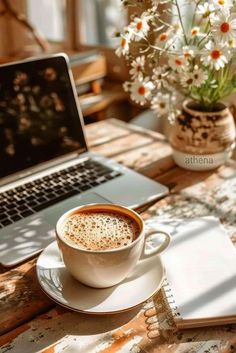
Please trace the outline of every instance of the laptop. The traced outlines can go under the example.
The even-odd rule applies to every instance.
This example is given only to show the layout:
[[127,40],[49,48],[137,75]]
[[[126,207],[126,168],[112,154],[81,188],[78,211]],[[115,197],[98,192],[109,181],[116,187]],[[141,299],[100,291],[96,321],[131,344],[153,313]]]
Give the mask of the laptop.
[[92,154],[88,150],[84,130],[82,114],[76,98],[76,91],[71,72],[69,68],[67,55],[57,54],[13,63],[0,66],[0,263],[5,266],[13,266],[31,257],[39,252],[55,239],[54,229],[57,219],[66,211],[79,205],[94,203],[115,203],[130,207],[135,208],[167,194],[168,188],[104,157]]

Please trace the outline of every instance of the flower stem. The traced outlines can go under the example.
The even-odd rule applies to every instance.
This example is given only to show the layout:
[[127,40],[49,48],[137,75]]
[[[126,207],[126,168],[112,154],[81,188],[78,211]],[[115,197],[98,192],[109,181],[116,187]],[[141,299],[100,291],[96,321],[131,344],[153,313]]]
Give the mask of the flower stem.
[[178,0],[175,0],[175,4],[177,9],[179,19],[182,29],[184,37],[185,43],[187,46],[188,44],[187,35],[186,37],[185,29],[183,23],[181,14],[180,9],[178,2]]
[[194,12],[192,20],[192,25],[190,26],[194,27],[195,23],[196,16],[196,12],[199,4],[200,4],[201,0],[198,0],[196,3]]

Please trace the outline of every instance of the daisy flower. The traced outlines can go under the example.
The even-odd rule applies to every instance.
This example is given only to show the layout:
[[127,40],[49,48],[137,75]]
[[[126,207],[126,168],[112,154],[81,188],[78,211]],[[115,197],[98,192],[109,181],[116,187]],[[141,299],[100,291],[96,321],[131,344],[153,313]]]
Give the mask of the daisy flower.
[[171,30],[167,30],[167,31],[160,33],[156,39],[155,44],[157,47],[162,48],[163,48],[169,45],[171,40],[173,39],[173,31]]
[[184,70],[188,64],[188,63],[187,59],[183,56],[171,56],[169,59],[168,63],[172,70],[174,70],[178,72],[180,72]]
[[132,83],[127,81],[123,83],[123,88],[125,92],[130,92],[130,87],[131,89]]
[[147,9],[144,14],[145,14],[146,18],[148,22],[150,21],[154,26],[156,25],[156,21],[160,16],[157,9],[157,6],[153,6],[153,7]]
[[200,28],[198,27],[193,27],[191,30],[191,36],[192,38],[196,37],[199,33],[200,32]]
[[120,44],[120,45],[116,50],[115,52],[117,56],[122,57],[120,56],[124,55],[128,54],[129,50],[129,46],[130,40],[129,36],[127,34],[125,35],[121,35]]
[[135,60],[131,63],[131,67],[132,67],[130,71],[129,72],[131,76],[133,79],[138,78],[141,80],[143,77],[143,71],[145,63],[145,56],[140,56],[142,57],[137,57],[136,60]]
[[129,26],[129,30],[131,37],[131,39],[134,39],[135,41],[139,41],[146,36],[150,28],[149,24],[148,23],[149,19],[148,15],[147,17],[145,12],[141,17],[135,17],[133,21]]
[[219,70],[225,66],[225,64],[227,64],[230,59],[230,54],[228,49],[219,45],[214,44],[211,40],[205,46],[207,50],[205,52],[204,51],[201,59],[204,65],[208,66],[212,69]]
[[166,66],[162,67],[157,67],[153,69],[153,72],[152,79],[154,83],[156,88],[159,90],[160,90],[162,86],[166,88],[168,88],[168,81],[167,83],[166,78],[168,74]]
[[208,74],[203,69],[199,68],[196,66],[193,71],[192,74],[192,75],[194,82],[194,86],[198,87],[202,86],[202,84],[206,82],[208,78]]
[[163,94],[160,92],[158,92],[156,96],[152,99],[151,105],[151,109],[155,110],[159,115],[163,115],[168,113],[170,109],[169,110],[170,104],[170,95],[168,94]]
[[194,57],[195,56],[195,52],[196,48],[194,47],[188,46],[184,46],[182,49],[182,53],[185,58],[186,59],[188,60]]
[[233,6],[233,0],[210,0],[210,1],[213,6],[215,10],[222,10],[220,11],[224,10],[225,12],[229,12],[231,7]]
[[229,43],[231,42],[229,41],[234,41],[236,38],[236,14],[228,15],[223,12],[220,12],[218,16],[213,17],[211,23],[212,26],[211,30],[216,42]]
[[152,82],[150,81],[148,77],[147,77],[143,80],[137,80],[133,82],[131,87],[130,89],[131,95],[131,99],[140,104],[140,105],[144,105],[151,97],[151,92],[154,88],[154,86]]
[[183,73],[180,81],[181,81],[182,86],[190,89],[193,87],[201,87],[204,82],[208,79],[208,76],[206,72],[200,68],[199,68],[196,66],[193,71],[189,72],[187,72],[187,71]]
[[182,42],[183,34],[183,32],[178,22],[177,24],[172,24],[170,28],[165,32],[161,34],[160,35],[158,39],[157,37],[156,43],[162,48],[170,50],[176,50],[176,47],[179,47],[179,43]]
[[213,13],[214,13],[215,8],[213,4],[210,4],[208,1],[203,4],[200,4],[198,5],[196,13],[202,16],[202,18],[206,18],[205,19],[209,18],[212,14]]

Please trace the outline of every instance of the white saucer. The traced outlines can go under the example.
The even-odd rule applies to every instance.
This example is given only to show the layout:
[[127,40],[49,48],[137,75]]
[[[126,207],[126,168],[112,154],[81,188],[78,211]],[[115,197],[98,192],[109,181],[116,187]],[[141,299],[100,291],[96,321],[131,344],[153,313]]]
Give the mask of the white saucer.
[[118,285],[104,289],[96,289],[83,285],[72,277],[65,267],[60,254],[56,240],[44,250],[39,257],[36,266],[37,274],[39,282],[43,290],[48,296],[59,304],[73,310],[80,312],[84,312],[92,314],[108,314],[121,312],[135,307],[141,304],[154,295],[161,287],[164,279],[165,271],[160,259],[158,256],[153,256],[147,259],[140,260],[135,269],[129,276]]

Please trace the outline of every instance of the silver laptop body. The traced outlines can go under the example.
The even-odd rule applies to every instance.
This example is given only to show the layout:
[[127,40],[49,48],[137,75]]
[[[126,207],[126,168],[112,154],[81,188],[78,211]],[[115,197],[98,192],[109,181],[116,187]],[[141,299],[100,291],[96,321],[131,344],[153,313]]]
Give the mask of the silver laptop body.
[[[43,249],[55,239],[54,229],[57,219],[66,211],[79,205],[94,203],[115,203],[130,207],[135,208],[167,194],[168,188],[106,158],[88,152],[84,131],[82,115],[76,99],[76,90],[68,64],[68,57],[62,53],[45,57],[31,59],[0,66],[0,245],[0,262],[5,266],[13,266],[29,258]],[[73,183],[77,177],[81,183]],[[86,174],[88,168],[92,174]]]

